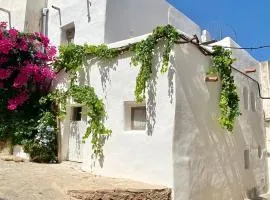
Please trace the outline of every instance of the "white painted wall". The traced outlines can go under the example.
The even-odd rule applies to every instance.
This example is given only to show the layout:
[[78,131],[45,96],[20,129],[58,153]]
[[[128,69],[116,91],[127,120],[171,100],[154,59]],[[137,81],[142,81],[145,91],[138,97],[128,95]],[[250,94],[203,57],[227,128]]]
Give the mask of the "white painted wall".
[[61,10],[62,26],[69,25],[67,24],[74,23],[75,25],[75,38],[74,43],[79,44],[89,43],[96,44],[104,43],[105,16],[106,8],[106,0],[92,0],[92,6],[90,7],[90,11],[91,19],[88,23],[87,12],[87,6],[86,1],[78,0],[48,0],[49,16],[49,23],[48,28],[49,26],[48,34],[51,41],[54,45],[59,45],[61,41],[61,28],[59,18],[59,14],[57,10],[51,8],[52,5],[59,7]]
[[[256,68],[257,72],[248,74],[250,76],[255,79],[255,80],[260,81],[260,77],[259,79],[260,73],[259,73],[260,71],[259,62],[250,55],[247,51],[239,49],[230,49],[232,52],[232,57],[236,58],[236,60],[234,63],[234,67],[235,67],[240,70],[240,71],[245,72],[245,69],[250,68]],[[225,37],[225,38],[217,42],[212,44],[213,45],[211,46],[218,45],[226,47],[234,47],[238,48],[241,47],[240,45],[236,43],[233,39],[229,37]]]
[[171,24],[180,30],[191,36],[195,34],[200,38],[201,32],[200,27],[196,24],[174,7],[164,0],[127,0],[123,1],[121,0],[108,0],[107,3],[106,17],[105,32],[105,42],[110,43],[134,37],[142,35],[151,32],[156,26],[161,25]]
[[[27,0],[0,0],[0,7],[10,11],[11,13],[11,26],[16,28],[22,31],[24,30],[25,18],[26,8]],[[0,21],[3,21],[8,22],[9,18],[8,19],[8,14],[2,11],[0,11]]]
[[[241,99],[240,103],[242,115],[236,123],[233,134],[223,131],[217,121],[219,113],[218,103],[220,88],[220,83],[204,83],[204,77],[210,65],[210,59],[204,56],[194,47],[190,45],[176,46],[175,62],[176,76],[176,101],[174,141],[173,148],[174,172],[174,181],[175,197],[180,200],[185,199],[199,200],[203,199],[212,200],[226,200],[230,199],[235,200],[243,199],[247,191],[255,187],[261,192],[266,192],[268,188],[266,154],[262,159],[258,158],[258,145],[260,145],[265,153],[265,132],[263,126],[263,116],[262,103],[258,96],[257,85],[253,82],[238,73],[234,73],[236,83],[238,87],[238,93]],[[252,112],[250,108],[246,111],[243,107],[243,102],[242,91],[245,86],[256,95],[256,112]],[[244,149],[250,149],[250,169],[244,169]]]
[[[149,120],[147,124],[148,129],[145,131],[125,131],[125,121],[124,106],[124,101],[134,101],[134,92],[136,77],[139,69],[130,65],[130,55],[126,54],[118,59],[111,63],[97,63],[91,62],[86,70],[89,74],[91,84],[95,89],[97,93],[104,101],[108,115],[106,123],[108,127],[112,129],[113,133],[106,143],[104,149],[105,158],[104,159],[103,167],[100,167],[98,163],[93,168],[91,158],[91,147],[90,142],[86,143],[85,152],[84,169],[93,171],[94,173],[107,176],[127,178],[173,187],[172,164],[172,138],[174,126],[174,115],[175,105],[173,92],[168,95],[168,88],[174,90],[174,74],[170,69],[170,76],[157,76],[156,85],[153,81],[153,88],[147,92],[148,99],[147,103],[148,117]],[[160,68],[160,64],[159,60],[155,60],[154,74]],[[132,42],[137,39],[116,43],[114,47]],[[85,81],[89,84],[88,80]]]
[[[261,77],[260,75],[261,81],[261,92],[263,97],[269,98],[270,96],[270,68],[269,61],[264,62],[260,63],[260,69]],[[270,149],[270,99],[264,99],[263,101],[264,115],[265,123],[266,139],[267,155],[269,155]],[[267,158],[268,162],[268,166],[270,166],[270,159],[269,157]]]
[[[210,57],[203,56],[200,51],[190,44],[175,46],[175,51],[171,60],[171,66],[167,75],[158,75],[155,101],[147,102],[148,109],[155,110],[155,117],[151,118],[151,123],[155,118],[155,124],[152,134],[148,135],[146,131],[125,131],[124,101],[134,101],[135,80],[139,69],[130,66],[130,54],[126,54],[109,63],[89,60],[86,69],[87,74],[81,74],[80,84],[91,83],[99,96],[104,99],[108,116],[106,123],[113,131],[112,135],[105,144],[104,151],[105,157],[102,168],[97,161],[94,167],[91,158],[92,151],[89,139],[84,147],[84,156],[83,169],[88,170],[100,175],[126,178],[173,187],[175,200],[200,200],[204,199],[211,200],[219,199],[224,200],[238,200],[246,197],[246,192],[255,188],[261,193],[266,192],[268,188],[268,182],[265,133],[264,127],[262,101],[258,97],[257,85],[253,81],[234,71],[235,79],[238,89],[242,116],[237,120],[233,134],[227,132],[222,129],[217,121],[219,113],[218,101],[220,90],[220,82],[212,83],[205,83],[204,78],[210,64]],[[247,111],[243,105],[243,86],[256,95],[256,112],[252,111],[250,105]],[[112,47],[116,47],[135,42],[146,37],[144,36],[109,45]],[[244,169],[244,153],[246,149],[250,150],[250,169]],[[155,72],[160,66],[160,55],[154,63]],[[262,148],[263,158],[258,158],[258,145]],[[243,61],[245,60],[249,63],[249,55],[244,59],[244,53],[238,53]]]
[[27,32],[41,32],[42,22],[42,9],[46,7],[46,0],[27,0],[27,4],[25,18],[25,22],[24,31]]

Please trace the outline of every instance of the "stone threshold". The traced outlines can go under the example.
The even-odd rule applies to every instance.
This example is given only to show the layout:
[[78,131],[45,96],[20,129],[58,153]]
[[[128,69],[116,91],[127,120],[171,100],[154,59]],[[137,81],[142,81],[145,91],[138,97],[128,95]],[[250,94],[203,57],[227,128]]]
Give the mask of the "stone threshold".
[[119,189],[113,190],[83,190],[70,190],[67,192],[69,196],[73,198],[75,200],[123,200],[171,200],[171,189],[167,188],[163,188],[165,189],[129,189],[123,190]]

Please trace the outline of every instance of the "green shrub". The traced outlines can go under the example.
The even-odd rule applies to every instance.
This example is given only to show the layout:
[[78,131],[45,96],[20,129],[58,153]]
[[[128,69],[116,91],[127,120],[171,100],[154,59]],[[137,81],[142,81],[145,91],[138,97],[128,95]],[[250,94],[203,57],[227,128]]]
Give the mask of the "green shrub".
[[54,115],[50,112],[46,112],[42,113],[41,117],[37,122],[38,124],[36,128],[36,133],[33,139],[28,140],[24,140],[23,143],[24,151],[29,154],[32,161],[39,162],[54,162],[56,161],[57,153],[57,147],[56,149],[57,144],[56,135],[57,135],[56,130],[56,124]]

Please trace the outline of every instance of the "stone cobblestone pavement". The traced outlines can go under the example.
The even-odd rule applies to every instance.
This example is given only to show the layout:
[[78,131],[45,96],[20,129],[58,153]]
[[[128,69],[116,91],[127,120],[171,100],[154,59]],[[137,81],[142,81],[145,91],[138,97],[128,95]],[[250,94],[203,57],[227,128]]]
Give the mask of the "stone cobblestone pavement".
[[89,173],[80,171],[76,164],[65,162],[61,164],[40,164],[28,162],[24,162],[4,161],[0,159],[0,200],[65,200],[72,199],[67,194],[67,190],[89,190],[112,189],[157,189],[162,187],[158,186],[154,186],[143,183],[133,181],[124,179],[117,179],[92,175]]

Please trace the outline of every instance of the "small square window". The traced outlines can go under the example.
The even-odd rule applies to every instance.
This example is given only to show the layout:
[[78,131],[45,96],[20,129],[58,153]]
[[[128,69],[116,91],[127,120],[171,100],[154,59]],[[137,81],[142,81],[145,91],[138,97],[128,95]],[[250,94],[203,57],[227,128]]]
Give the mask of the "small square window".
[[64,26],[61,27],[61,43],[63,44],[67,44],[74,43],[75,33],[75,27],[74,23],[69,23],[71,24],[68,24]]
[[140,106],[142,107],[131,107],[131,129],[134,130],[145,130],[146,128],[146,107],[144,106]]
[[125,101],[124,104],[124,127],[125,131],[138,130],[146,130],[146,114],[147,116],[146,106],[144,102],[142,103],[138,103],[134,101]]
[[73,26],[72,28],[68,29],[65,31],[66,39],[66,40],[68,44],[70,43],[74,43],[75,29]]
[[72,107],[71,110],[71,119],[69,120],[74,121],[81,121],[82,116],[81,111],[82,113],[82,107]]

